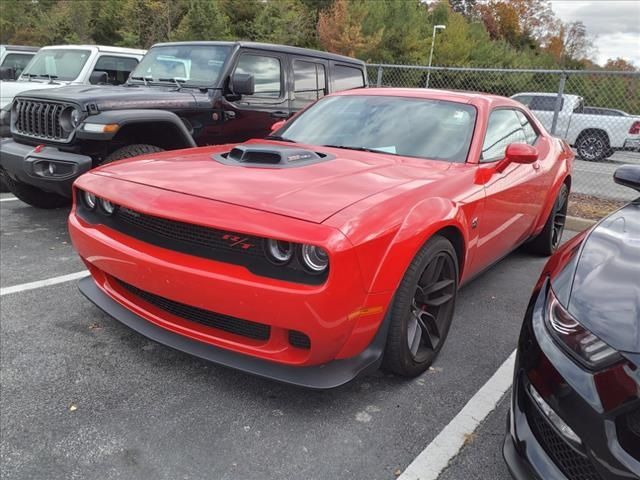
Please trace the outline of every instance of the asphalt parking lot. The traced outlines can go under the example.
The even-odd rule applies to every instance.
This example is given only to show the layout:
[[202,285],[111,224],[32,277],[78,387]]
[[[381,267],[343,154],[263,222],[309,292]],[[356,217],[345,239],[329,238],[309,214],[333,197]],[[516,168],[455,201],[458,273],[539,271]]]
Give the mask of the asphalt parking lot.
[[[1,387],[0,397],[2,478],[11,479],[337,479],[393,479],[409,465],[489,379],[515,348],[523,312],[544,260],[517,251],[460,291],[455,320],[446,346],[430,371],[412,381],[377,372],[332,391],[308,391],[260,379],[202,361],[148,340],[105,315],[80,295],[74,281],[1,295],[0,299]],[[2,193],[0,205],[0,280],[3,288],[81,271],[84,267],[73,252],[66,231],[66,210],[38,211]],[[505,396],[439,478],[444,479],[510,479],[500,455],[508,401]]]
[[628,201],[635,198],[633,190],[615,184],[612,180],[613,174],[618,167],[625,164],[640,164],[640,153],[628,151],[620,151],[615,153],[609,159],[599,162],[589,162],[576,158],[573,180],[572,192],[579,193],[617,200],[624,200]]

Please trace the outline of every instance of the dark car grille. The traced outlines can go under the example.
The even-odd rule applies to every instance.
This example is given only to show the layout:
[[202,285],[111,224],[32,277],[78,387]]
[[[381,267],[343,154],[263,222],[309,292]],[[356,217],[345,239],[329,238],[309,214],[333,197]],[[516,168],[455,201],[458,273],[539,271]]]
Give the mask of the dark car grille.
[[229,254],[236,254],[240,252],[244,255],[263,257],[261,238],[243,235],[236,233],[152,216],[137,212],[127,208],[119,208],[114,215],[114,221],[123,226],[131,226],[142,232],[146,232],[157,238],[160,237],[190,245],[204,247],[213,251],[223,251]]
[[150,304],[173,315],[195,323],[245,337],[257,340],[268,340],[270,336],[270,326],[225,315],[196,307],[183,304],[142,290],[118,279],[119,284],[130,293],[140,298]]
[[101,224],[126,235],[156,246],[190,255],[246,267],[251,272],[261,276],[310,285],[318,285],[324,283],[328,276],[328,269],[321,274],[309,273],[301,264],[299,258],[295,255],[289,263],[284,265],[276,265],[269,260],[263,248],[263,238],[255,236],[172,220],[150,215],[118,205],[112,215],[106,215],[100,208],[93,211],[87,209],[82,202],[78,202],[77,212],[80,217],[92,224]]
[[67,106],[59,103],[35,101],[28,100],[16,99],[13,112],[15,116],[14,128],[19,134],[38,138],[56,140],[64,140],[69,137],[69,133],[64,131],[61,125],[60,119],[63,111]]
[[589,458],[578,453],[561,437],[549,423],[540,411],[533,404],[531,399],[527,399],[527,415],[530,425],[535,436],[545,451],[553,461],[565,474],[569,478],[573,480],[603,480],[600,476]]

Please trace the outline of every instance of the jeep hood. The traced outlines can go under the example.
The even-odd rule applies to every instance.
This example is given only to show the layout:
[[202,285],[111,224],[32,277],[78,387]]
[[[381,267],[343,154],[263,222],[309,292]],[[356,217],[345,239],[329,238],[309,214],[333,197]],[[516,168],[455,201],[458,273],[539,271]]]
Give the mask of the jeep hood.
[[[412,159],[390,155],[311,146],[300,146],[307,149],[329,154],[336,157],[316,163],[297,167],[277,169],[224,164],[215,160],[213,155],[230,151],[233,146],[218,146],[152,154],[137,159],[127,160],[93,170],[92,173],[181,193],[274,213],[316,223],[321,223],[339,211],[359,201],[383,191],[416,180],[422,184],[432,182],[445,177],[450,166],[447,162]],[[271,144],[282,146],[282,142],[267,142],[261,140],[260,145]],[[253,140],[244,144],[259,143]]]
[[67,102],[78,104],[85,110],[87,104],[95,104],[100,111],[124,109],[144,108],[191,108],[197,105],[196,97],[194,96],[193,89],[187,88],[178,91],[175,86],[160,86],[146,87],[142,85],[126,86],[78,85],[70,85],[47,91],[28,92],[24,97]]

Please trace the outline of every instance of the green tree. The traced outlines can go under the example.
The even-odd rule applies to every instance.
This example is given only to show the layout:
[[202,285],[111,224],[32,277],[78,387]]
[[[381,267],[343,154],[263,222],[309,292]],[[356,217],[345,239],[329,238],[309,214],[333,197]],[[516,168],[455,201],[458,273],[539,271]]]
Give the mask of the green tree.
[[251,31],[251,39],[272,43],[293,45],[303,47],[317,47],[318,43],[315,28],[314,15],[305,4],[298,0],[267,0],[253,21]]
[[174,33],[171,37],[175,40],[226,40],[231,38],[230,20],[224,11],[218,0],[190,0],[189,7],[187,13],[183,16]]

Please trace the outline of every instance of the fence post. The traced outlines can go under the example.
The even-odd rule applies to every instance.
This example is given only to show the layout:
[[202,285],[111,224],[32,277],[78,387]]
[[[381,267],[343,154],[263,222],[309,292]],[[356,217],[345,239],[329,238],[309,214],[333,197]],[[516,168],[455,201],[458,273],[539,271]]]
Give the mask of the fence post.
[[551,128],[551,134],[554,135],[556,134],[556,130],[559,113],[561,109],[562,105],[562,97],[564,93],[565,84],[567,76],[563,71],[560,76],[560,80],[558,88],[558,93],[556,99],[553,118]]
[[380,65],[378,66],[377,75],[377,79],[376,86],[379,87],[381,86],[382,80],[382,75],[383,69],[382,65]]

